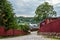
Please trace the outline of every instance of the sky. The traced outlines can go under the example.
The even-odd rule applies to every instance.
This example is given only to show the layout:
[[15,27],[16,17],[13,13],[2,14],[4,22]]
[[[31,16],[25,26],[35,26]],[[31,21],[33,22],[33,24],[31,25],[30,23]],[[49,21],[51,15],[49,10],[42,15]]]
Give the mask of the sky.
[[35,16],[35,12],[36,8],[44,2],[49,2],[49,4],[53,5],[54,9],[57,13],[57,16],[60,16],[60,0],[9,0],[11,3],[13,7],[14,11],[15,14],[16,12],[16,16],[20,17],[18,16],[30,17],[34,17]]

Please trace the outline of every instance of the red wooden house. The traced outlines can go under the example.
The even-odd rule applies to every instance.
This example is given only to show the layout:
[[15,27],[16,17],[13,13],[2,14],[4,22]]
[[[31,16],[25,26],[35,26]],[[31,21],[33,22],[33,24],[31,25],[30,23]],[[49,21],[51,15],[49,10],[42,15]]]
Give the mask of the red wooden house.
[[42,33],[40,32],[44,33],[42,32],[47,33],[60,33],[60,17],[55,17],[57,18],[47,18],[42,22],[40,24],[39,32]]
[[49,17],[51,18],[46,18],[45,20],[40,23],[40,27],[44,26],[45,25],[55,21],[55,20],[60,19],[60,17],[52,17],[54,18]]

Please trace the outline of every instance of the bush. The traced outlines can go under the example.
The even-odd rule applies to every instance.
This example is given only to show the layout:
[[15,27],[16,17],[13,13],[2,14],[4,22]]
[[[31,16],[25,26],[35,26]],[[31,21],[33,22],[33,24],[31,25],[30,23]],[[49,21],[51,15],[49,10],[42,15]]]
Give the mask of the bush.
[[28,25],[19,25],[19,29],[24,31],[27,32],[28,32],[29,28],[30,29]]

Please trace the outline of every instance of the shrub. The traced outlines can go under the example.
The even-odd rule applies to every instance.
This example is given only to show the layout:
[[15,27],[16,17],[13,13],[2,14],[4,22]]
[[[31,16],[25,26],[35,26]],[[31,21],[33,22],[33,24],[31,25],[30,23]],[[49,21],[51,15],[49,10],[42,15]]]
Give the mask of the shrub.
[[28,32],[29,28],[30,29],[28,25],[19,25],[19,29],[24,31],[27,32]]

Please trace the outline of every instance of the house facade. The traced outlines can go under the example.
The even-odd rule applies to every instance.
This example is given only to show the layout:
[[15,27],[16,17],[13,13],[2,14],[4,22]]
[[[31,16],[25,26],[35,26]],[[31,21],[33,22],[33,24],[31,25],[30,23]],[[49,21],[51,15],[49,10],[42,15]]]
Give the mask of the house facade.
[[40,27],[44,26],[45,25],[55,21],[55,20],[60,19],[60,17],[49,17],[51,18],[46,18],[45,20],[40,23]]
[[60,17],[56,18],[48,18],[44,20],[44,21],[40,23],[40,27],[38,31],[38,34],[47,35],[56,35],[54,36],[59,35],[60,37]]

